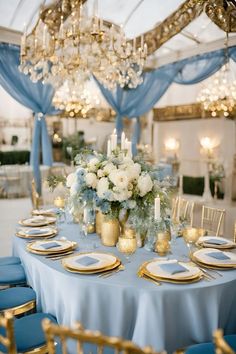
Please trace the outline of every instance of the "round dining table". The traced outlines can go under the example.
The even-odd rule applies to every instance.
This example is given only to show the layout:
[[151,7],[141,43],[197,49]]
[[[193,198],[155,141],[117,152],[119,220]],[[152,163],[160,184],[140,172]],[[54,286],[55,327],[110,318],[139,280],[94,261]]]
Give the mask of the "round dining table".
[[[203,279],[196,283],[182,284],[163,283],[159,286],[137,275],[137,271],[142,263],[153,258],[161,258],[155,253],[139,248],[129,261],[114,247],[103,247],[97,234],[89,234],[85,239],[82,235],[80,225],[71,223],[59,223],[59,232],[56,239],[63,237],[77,242],[78,246],[75,252],[96,251],[103,251],[117,255],[125,265],[125,269],[106,278],[100,277],[96,274],[88,275],[71,273],[63,268],[61,260],[52,260],[40,255],[29,253],[26,249],[27,241],[14,236],[13,254],[20,257],[26,272],[28,284],[36,291],[38,310],[42,310],[55,316],[59,324],[71,326],[77,321],[81,322],[86,329],[98,330],[109,336],[120,336],[133,341],[140,346],[150,345],[158,351],[165,349],[169,354],[178,348],[212,340],[212,332],[217,328],[223,328],[226,334],[236,333],[236,270],[230,270],[213,273],[213,280]],[[178,259],[186,259],[188,251],[183,239],[179,238],[172,247],[172,253],[167,257]]]

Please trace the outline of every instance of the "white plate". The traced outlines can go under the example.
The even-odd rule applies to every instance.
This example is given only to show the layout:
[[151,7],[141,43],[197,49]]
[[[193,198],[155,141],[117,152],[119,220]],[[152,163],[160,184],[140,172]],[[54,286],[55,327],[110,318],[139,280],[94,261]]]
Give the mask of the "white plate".
[[39,215],[45,216],[49,215],[49,216],[53,214],[54,216],[56,213],[57,208],[56,210],[56,208],[53,208],[49,209],[36,209],[32,211],[33,216],[34,215],[41,216]]
[[[95,270],[108,267],[109,266],[111,266],[116,263],[117,259],[114,255],[106,253],[94,252],[87,252],[89,253],[84,253],[64,259],[63,264],[66,266],[75,270],[81,270],[79,271],[88,270]],[[85,257],[90,257],[95,259],[99,261],[98,262],[90,265],[83,265],[77,262],[80,258],[84,258]]]
[[[198,243],[201,244],[206,245],[206,247],[221,248],[227,248],[236,246],[236,244],[232,241],[222,237],[214,236],[204,236],[199,238]],[[212,243],[208,243],[207,241],[209,240],[218,240],[227,242],[227,243],[219,245]]]
[[[194,252],[193,255],[194,258],[202,263],[209,264],[207,265],[224,266],[236,266],[236,254],[230,252],[224,251],[220,251],[219,249],[209,248],[205,248]],[[222,252],[229,257],[230,257],[230,259],[224,260],[217,259],[207,255],[210,253],[212,253],[213,252]]]
[[[67,241],[57,240],[52,240],[48,241],[42,240],[38,240],[36,241],[31,243],[27,246],[33,251],[36,251],[48,253],[63,251],[68,249],[72,247],[73,245],[74,244],[70,241],[66,240]],[[48,249],[44,248],[43,245],[48,243],[57,243],[58,245],[57,247],[53,247]]]
[[43,235],[50,235],[57,232],[58,231],[54,228],[49,228],[50,227],[46,228],[36,228],[24,229],[20,229],[18,232],[19,235],[26,236],[31,237],[29,236],[35,237]]
[[201,273],[200,269],[198,267],[187,264],[182,262],[178,262],[178,263],[187,269],[186,271],[180,273],[172,274],[169,273],[163,270],[160,266],[166,264],[177,263],[177,261],[178,260],[172,260],[164,261],[154,260],[149,263],[146,266],[147,271],[153,275],[157,277],[169,279],[179,280],[183,280],[186,278],[191,278],[198,277]]
[[21,220],[20,223],[27,226],[28,225],[32,225],[39,226],[56,222],[56,218],[54,217],[53,217],[35,216],[34,217]]

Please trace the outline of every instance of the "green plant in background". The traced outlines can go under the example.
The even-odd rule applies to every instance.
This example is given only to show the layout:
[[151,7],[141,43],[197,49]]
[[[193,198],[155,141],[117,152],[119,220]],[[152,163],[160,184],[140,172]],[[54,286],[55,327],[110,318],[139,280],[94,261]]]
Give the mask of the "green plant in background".
[[51,191],[53,192],[60,183],[65,187],[66,185],[66,176],[62,175],[56,175],[50,174],[47,178],[48,185]]
[[76,155],[85,147],[84,132],[82,131],[78,131],[78,132],[74,134],[67,137],[68,138],[63,138],[63,155],[64,159],[68,160],[73,161]]

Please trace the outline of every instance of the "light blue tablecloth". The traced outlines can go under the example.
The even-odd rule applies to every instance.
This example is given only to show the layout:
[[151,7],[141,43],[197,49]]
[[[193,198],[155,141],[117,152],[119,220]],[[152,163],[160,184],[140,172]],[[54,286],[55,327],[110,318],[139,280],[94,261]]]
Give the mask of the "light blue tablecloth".
[[[99,330],[108,335],[125,337],[132,340],[140,346],[151,345],[157,350],[167,349],[169,354],[177,348],[198,342],[211,341],[213,330],[219,327],[223,328],[226,333],[236,333],[236,270],[221,272],[223,276],[209,282],[203,280],[197,283],[185,285],[165,284],[158,286],[144,279],[140,279],[136,274],[139,266],[143,261],[157,257],[157,255],[140,248],[133,257],[132,262],[125,265],[125,270],[105,279],[100,278],[96,275],[82,275],[70,273],[63,269],[60,261],[53,261],[41,256],[30,254],[25,250],[26,242],[22,239],[14,237],[14,254],[21,258],[26,271],[29,284],[34,288],[37,294],[39,308],[54,315],[60,324],[73,325],[75,321],[81,321],[86,328],[93,330]],[[57,238],[64,236],[79,243],[78,251],[84,251],[83,242],[79,235],[79,226],[74,224],[62,225]],[[120,255],[115,247],[108,248],[101,246],[96,235],[87,235],[91,243],[91,249],[99,245],[95,250],[104,250]],[[172,251],[179,256],[187,253],[186,247],[182,239],[179,239]]]

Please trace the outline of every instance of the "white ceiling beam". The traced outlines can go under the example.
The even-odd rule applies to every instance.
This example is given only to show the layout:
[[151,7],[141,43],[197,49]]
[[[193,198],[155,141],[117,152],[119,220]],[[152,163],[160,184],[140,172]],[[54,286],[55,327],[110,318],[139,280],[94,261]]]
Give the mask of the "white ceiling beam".
[[[223,38],[212,42],[199,44],[198,46],[184,50],[180,50],[173,52],[161,57],[150,57],[146,65],[147,68],[155,68],[174,62],[188,58],[197,55],[213,51],[224,48],[225,46],[225,38]],[[236,45],[236,35],[234,35],[229,37],[228,43],[228,47]],[[157,52],[155,53],[158,53],[158,49]]]
[[1,27],[0,25],[0,42],[4,42],[7,43],[20,45],[21,41],[21,37],[22,33],[18,31],[7,29],[9,28]]

